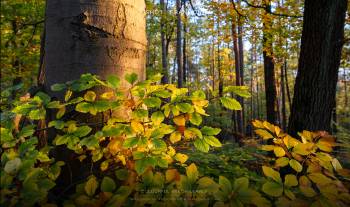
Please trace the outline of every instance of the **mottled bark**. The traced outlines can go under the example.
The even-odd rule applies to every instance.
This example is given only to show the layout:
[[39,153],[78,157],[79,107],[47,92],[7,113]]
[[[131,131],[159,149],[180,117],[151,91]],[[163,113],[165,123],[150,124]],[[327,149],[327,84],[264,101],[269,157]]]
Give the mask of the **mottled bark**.
[[336,87],[338,79],[338,75],[343,41],[345,16],[348,0],[321,0],[317,1],[313,0],[305,0],[303,29],[301,43],[301,48],[298,72],[295,83],[294,94],[289,125],[289,132],[294,136],[298,131],[309,130],[313,131],[320,130],[331,131],[331,126],[332,112],[335,107]]
[[[141,80],[145,78],[145,57],[147,44],[145,29],[145,4],[143,0],[112,0],[108,1],[102,0],[48,0],[47,3],[45,29],[45,48],[44,63],[44,87],[49,94],[62,97],[62,94],[50,92],[49,87],[55,83],[60,83],[79,78],[81,74],[86,73],[96,74],[103,78],[110,74],[115,74],[124,79],[124,74],[133,72],[137,74]],[[122,81],[123,85],[126,86],[126,82]]]
[[281,122],[281,126],[284,131],[286,131],[287,120],[286,109],[286,102],[285,85],[285,80],[284,75],[285,77],[284,70],[284,65],[280,67],[281,83],[281,111],[282,115]]

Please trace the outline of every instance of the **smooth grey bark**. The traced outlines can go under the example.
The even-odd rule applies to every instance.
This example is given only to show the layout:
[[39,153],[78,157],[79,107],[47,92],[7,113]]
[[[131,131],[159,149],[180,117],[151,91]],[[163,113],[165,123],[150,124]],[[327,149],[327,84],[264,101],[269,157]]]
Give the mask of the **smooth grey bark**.
[[344,36],[344,27],[345,17],[348,1],[346,0],[321,0],[317,1],[313,0],[305,0],[303,29],[301,43],[301,49],[299,61],[299,66],[295,84],[293,100],[288,132],[295,136],[300,131],[305,130],[316,131],[320,130],[330,132],[331,126],[332,112],[336,106],[335,102],[336,94],[336,87],[338,79],[338,75]]
[[[145,2],[142,0],[111,0],[107,1],[103,0],[47,0],[45,31],[45,46],[43,76],[44,87],[49,94],[62,97],[62,94],[52,93],[49,89],[52,84],[65,82],[70,80],[79,78],[81,74],[86,73],[96,74],[103,78],[110,74],[116,74],[123,80],[126,73],[136,73],[141,80],[145,79],[145,61],[147,42],[145,28]],[[122,81],[122,85],[126,86],[126,82]]]

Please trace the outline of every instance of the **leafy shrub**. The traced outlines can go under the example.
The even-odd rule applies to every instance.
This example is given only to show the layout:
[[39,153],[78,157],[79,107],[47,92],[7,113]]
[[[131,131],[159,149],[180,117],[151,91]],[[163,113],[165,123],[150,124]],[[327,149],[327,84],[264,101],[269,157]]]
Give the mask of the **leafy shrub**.
[[[159,75],[143,82],[137,82],[136,74],[129,74],[125,78],[131,87],[120,87],[120,80],[115,76],[110,76],[104,81],[91,74],[85,74],[78,80],[52,86],[52,91],[64,91],[64,101],[54,100],[44,93],[39,91],[33,98],[24,98],[10,111],[13,115],[2,121],[1,134],[7,138],[2,140],[2,158],[1,179],[5,181],[1,191],[7,192],[2,199],[3,205],[19,205],[23,203],[30,205],[46,203],[48,191],[55,186],[54,180],[58,177],[63,161],[56,162],[48,156],[50,149],[64,146],[75,153],[80,161],[88,159],[98,165],[100,171],[99,175],[90,175],[83,183],[76,185],[76,193],[66,201],[64,205],[89,206],[119,206],[123,203],[152,204],[171,199],[175,207],[180,202],[174,198],[185,197],[180,203],[205,204],[214,203],[215,199],[223,203],[231,202],[254,203],[248,196],[263,200],[256,191],[250,190],[244,178],[244,189],[237,189],[237,183],[233,188],[225,186],[229,181],[223,176],[219,178],[219,184],[210,178],[199,175],[196,165],[186,165],[187,155],[176,151],[177,147],[190,146],[207,153],[211,147],[221,147],[221,143],[215,136],[220,133],[220,129],[202,125],[202,116],[208,116],[205,109],[208,105],[204,91],[195,91],[189,95],[187,88],[177,88],[172,84],[162,85],[155,84],[161,79]],[[55,129],[55,137],[49,138],[44,147],[36,144],[46,136],[34,137],[37,133],[51,129]],[[232,110],[241,108],[238,102],[226,95],[220,99],[224,107]],[[244,196],[241,201],[230,196],[235,190]],[[172,166],[187,167],[185,176]],[[42,128],[43,123],[50,113],[50,119],[46,128]],[[150,189],[158,189],[160,193],[149,193]],[[33,176],[29,171],[42,172]],[[31,159],[30,165],[26,164],[26,159]],[[95,88],[103,92],[97,95]],[[94,120],[88,124],[83,120]],[[221,189],[221,195],[215,195]]]
[[262,191],[268,195],[276,198],[275,206],[348,206],[350,203],[350,194],[342,182],[342,180],[349,179],[350,171],[342,168],[340,162],[330,154],[337,144],[336,139],[325,132],[314,132],[304,131],[299,134],[301,140],[296,139],[287,134],[282,132],[280,128],[269,123],[256,120],[252,123],[257,129],[254,131],[265,140],[273,139],[273,145],[263,145],[261,150],[272,151],[276,157],[274,166],[262,166],[263,173],[270,179],[262,186]]

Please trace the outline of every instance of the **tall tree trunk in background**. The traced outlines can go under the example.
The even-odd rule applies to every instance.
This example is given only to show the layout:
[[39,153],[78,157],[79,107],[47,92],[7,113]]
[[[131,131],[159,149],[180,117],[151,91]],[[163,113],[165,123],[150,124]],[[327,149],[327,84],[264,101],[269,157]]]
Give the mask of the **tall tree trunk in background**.
[[[237,28],[236,19],[234,16],[232,19],[232,25],[231,30],[233,41],[233,48],[235,59],[235,74],[236,86],[241,86],[241,60],[240,46],[238,40]],[[232,118],[236,120],[236,132],[241,133],[243,132],[243,115],[242,111],[235,111]],[[242,106],[243,104],[243,100],[241,97],[237,96],[237,100],[239,101]]]
[[[71,0],[67,1],[55,0],[47,0],[45,31],[44,82],[44,86],[48,94],[62,96],[62,94],[52,93],[49,89],[52,84],[65,82],[70,80],[79,78],[81,74],[86,73],[96,74],[103,78],[110,74],[115,74],[124,79],[124,75],[132,72],[137,74],[141,80],[145,78],[145,58],[147,43],[145,28],[145,4],[143,0],[135,0],[133,5],[124,0],[105,1],[101,0],[86,0],[83,2],[79,0]],[[126,81],[122,81],[125,87]]]
[[220,45],[220,18],[217,18],[217,54],[218,70],[219,86],[219,97],[222,97],[223,95],[223,77],[221,63]]
[[287,60],[285,60],[284,63],[284,73],[285,83],[287,96],[289,109],[290,111],[292,107],[292,102],[291,97],[289,85],[288,76],[287,70],[288,66]]
[[183,6],[184,8],[184,14],[183,31],[183,63],[183,81],[185,85],[187,81],[188,66],[187,63],[187,52],[186,54],[187,46],[187,22],[186,5],[185,2]]
[[166,6],[164,0],[160,0],[160,5],[162,12],[161,21],[160,25],[161,35],[162,61],[162,74],[163,76],[161,81],[164,85],[165,84],[169,83],[169,74],[168,69],[167,50],[166,31],[166,17],[167,11]]
[[308,130],[315,131],[320,130],[331,131],[331,126],[332,112],[335,107],[336,89],[342,48],[344,35],[344,29],[345,15],[347,7],[347,0],[319,0],[319,1],[305,0],[303,29],[301,43],[301,48],[298,72],[295,83],[294,94],[289,125],[289,132],[293,135],[302,130]]
[[280,72],[281,78],[281,109],[282,107],[281,112],[282,112],[281,125],[283,130],[286,131],[287,118],[286,111],[286,103],[285,86],[285,82],[284,75],[285,77],[284,70],[284,65],[282,65],[281,68]]
[[344,108],[347,108],[349,106],[348,103],[348,98],[347,83],[347,78],[346,71],[344,68],[343,73],[344,89],[344,100],[345,98],[344,103]]
[[177,67],[178,83],[178,87],[182,88],[183,86],[183,62],[181,46],[182,46],[182,26],[181,13],[181,9],[182,5],[181,4],[181,0],[176,0],[177,24],[177,30],[176,45]]
[[[239,71],[240,71],[239,75],[240,81],[240,85],[243,86],[244,84],[244,52],[243,33],[243,28],[242,24],[243,24],[242,18],[243,17],[239,16],[238,21],[238,38],[239,56],[240,59],[239,64],[240,62]],[[240,113],[241,125],[243,125],[239,127],[241,127],[240,131],[244,136],[245,122],[245,116],[244,118],[245,113],[244,100],[242,97],[238,97],[238,101],[239,101],[242,107],[242,110],[236,112]]]
[[274,65],[273,55],[272,36],[270,29],[271,29],[272,25],[271,15],[268,13],[271,13],[271,7],[270,0],[267,0],[266,4],[266,8],[265,16],[263,19],[263,48],[264,70],[265,87],[266,99],[266,113],[267,121],[273,124],[277,123],[276,122],[276,109],[277,105],[276,90],[275,76]]

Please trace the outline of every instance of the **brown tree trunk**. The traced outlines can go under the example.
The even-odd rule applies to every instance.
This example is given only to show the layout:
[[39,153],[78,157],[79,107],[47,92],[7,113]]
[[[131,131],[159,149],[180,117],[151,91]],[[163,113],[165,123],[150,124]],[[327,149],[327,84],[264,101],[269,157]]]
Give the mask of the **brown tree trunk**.
[[[241,67],[242,67],[240,54],[240,45],[238,41],[238,40],[236,20],[233,16],[232,21],[232,28],[231,26],[232,32],[233,44],[233,48],[235,59],[235,76],[236,84],[237,86],[241,86]],[[243,131],[243,115],[242,111],[236,111],[233,113],[234,115],[232,118],[236,120],[236,128],[237,126],[236,132],[238,133],[242,133]],[[243,100],[241,97],[237,97],[237,98],[241,105],[243,105]]]
[[[79,78],[81,74],[86,73],[96,74],[103,78],[110,74],[115,74],[124,79],[125,73],[136,73],[142,81],[145,77],[145,58],[147,43],[145,29],[145,4],[143,0],[134,1],[134,6],[125,0],[115,0],[111,1],[95,0],[87,0],[83,2],[78,0],[47,0],[45,31],[45,51],[44,60],[45,64],[44,69],[45,76],[44,81],[44,86],[48,94],[62,96],[62,94],[52,93],[48,88],[55,83],[60,83]],[[125,87],[126,81],[122,81]]]
[[281,125],[283,130],[286,131],[287,120],[286,109],[286,103],[285,86],[285,82],[284,75],[285,77],[284,70],[284,66],[285,65],[281,66],[281,97],[282,98],[281,102],[282,114]]
[[[240,66],[239,71],[240,85],[243,86],[244,84],[244,51],[243,38],[243,34],[242,17],[239,17],[238,20],[238,38],[239,54],[240,62],[239,60]],[[241,96],[237,97],[242,107],[242,110],[236,112],[240,114],[240,116],[239,114],[241,120],[240,133],[244,135],[245,123],[245,113],[244,100]]]
[[164,85],[165,84],[169,83],[169,75],[168,68],[167,51],[166,32],[166,15],[167,11],[166,6],[164,0],[160,0],[160,6],[162,11],[160,27],[161,32],[161,36],[162,58],[162,74],[163,76],[161,81]]
[[183,62],[181,46],[182,46],[182,26],[181,13],[181,9],[182,5],[181,4],[181,0],[176,0],[177,19],[177,28],[176,47],[177,65],[178,83],[178,87],[182,88],[183,86]]
[[267,121],[273,124],[277,123],[276,122],[276,109],[277,105],[276,92],[276,88],[274,68],[273,52],[272,39],[272,35],[270,30],[272,26],[271,16],[268,14],[271,13],[271,7],[270,0],[268,0],[266,4],[267,10],[265,14],[266,15],[264,19],[263,28],[263,48],[264,70],[265,87],[266,99],[266,113]]
[[313,131],[320,130],[331,131],[331,126],[332,112],[335,107],[336,89],[342,48],[343,42],[345,15],[347,7],[347,0],[321,0],[317,1],[313,0],[305,0],[303,29],[301,43],[301,49],[299,61],[299,67],[294,90],[294,94],[289,125],[289,132],[293,135],[302,130],[311,130]]
[[186,54],[187,46],[187,22],[186,5],[185,2],[183,6],[184,8],[184,14],[183,31],[183,63],[183,81],[185,85],[187,81],[188,66],[187,63],[187,52]]

